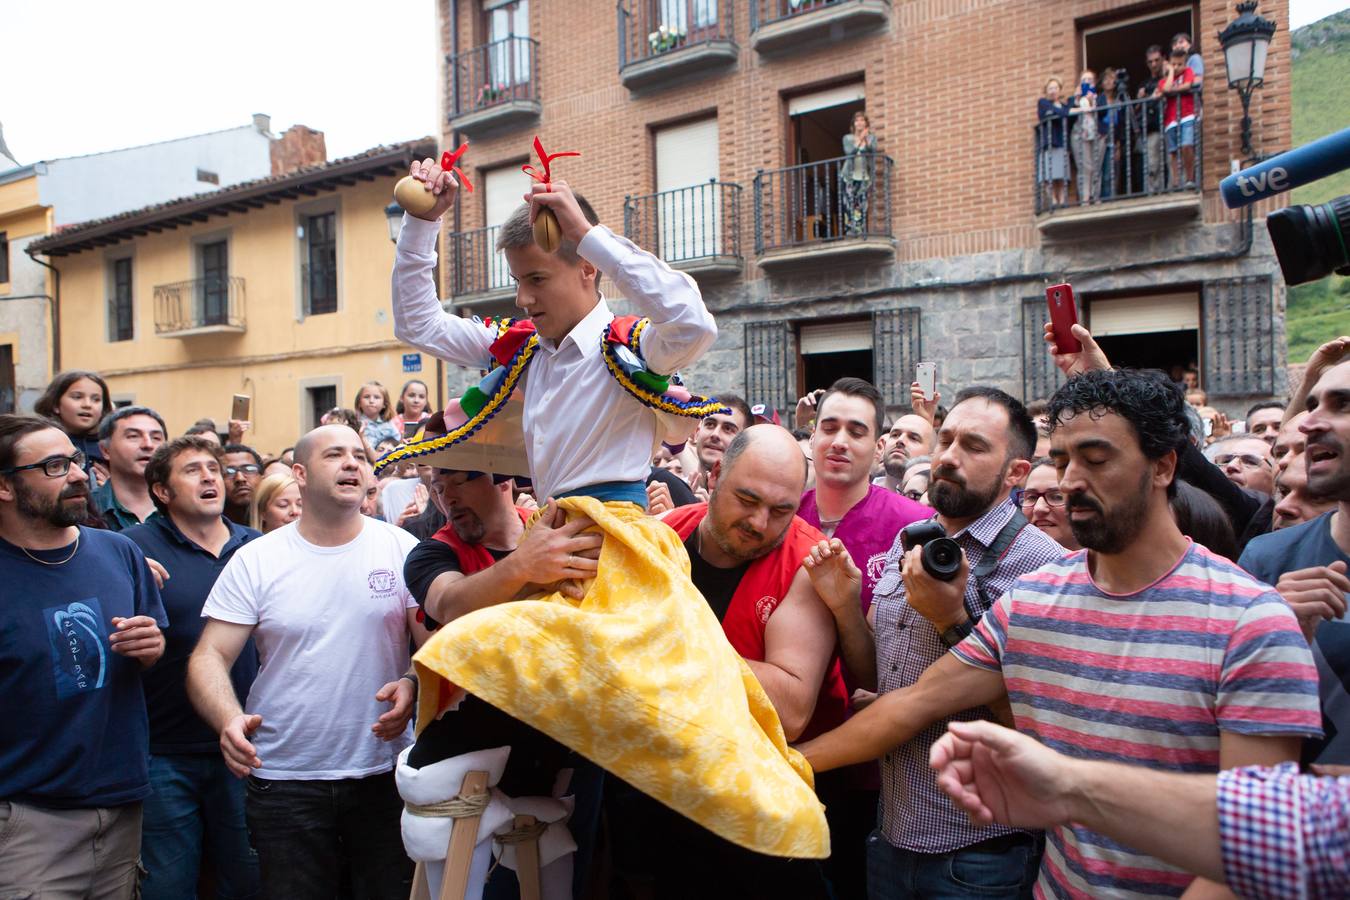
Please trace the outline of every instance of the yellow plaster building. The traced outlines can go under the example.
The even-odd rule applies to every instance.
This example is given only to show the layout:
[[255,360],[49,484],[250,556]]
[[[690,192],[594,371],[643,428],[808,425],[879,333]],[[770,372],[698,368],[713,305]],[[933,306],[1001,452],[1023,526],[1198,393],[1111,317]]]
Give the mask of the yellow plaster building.
[[171,434],[180,434],[200,417],[212,417],[223,430],[234,393],[251,396],[253,428],[244,440],[266,455],[290,446],[332,406],[349,406],[363,381],[380,380],[394,397],[407,378],[424,379],[438,401],[436,360],[412,353],[393,338],[389,282],[394,252],[386,210],[394,185],[413,159],[433,155],[435,145],[427,139],[370,150],[363,154],[67,228],[33,246],[60,270],[60,355],[65,366],[91,368],[104,374],[115,402],[150,406],[163,414]]
[[28,243],[50,233],[52,225],[52,209],[40,203],[38,174],[31,167],[0,178],[0,412],[14,411],[19,405],[21,396],[34,394],[45,385],[50,376],[48,359],[51,291],[48,271],[30,263],[23,250]]

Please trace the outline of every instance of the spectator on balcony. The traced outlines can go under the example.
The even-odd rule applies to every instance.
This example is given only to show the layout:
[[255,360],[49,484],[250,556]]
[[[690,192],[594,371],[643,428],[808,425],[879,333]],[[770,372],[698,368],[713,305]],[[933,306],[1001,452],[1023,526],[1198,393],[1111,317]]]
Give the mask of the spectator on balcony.
[[1186,64],[1187,50],[1175,45],[1171,52],[1171,58],[1165,69],[1166,74],[1160,90],[1165,97],[1164,130],[1172,174],[1172,184],[1191,191],[1196,187],[1194,176],[1196,100],[1194,92],[1195,72]]
[[1069,107],[1060,101],[1061,83],[1057,78],[1050,78],[1044,88],[1044,96],[1038,100],[1038,127],[1037,131],[1038,171],[1037,181],[1044,191],[1048,191],[1048,203],[1051,208],[1067,205],[1068,158],[1067,139]]
[[1083,204],[1094,203],[1099,199],[1100,179],[1101,145],[1097,117],[1094,112],[1097,105],[1096,76],[1092,70],[1085,68],[1080,77],[1080,83],[1071,100],[1070,114],[1074,119],[1070,140],[1070,145],[1077,177],[1078,203]]
[[1119,105],[1129,98],[1124,93],[1115,68],[1109,67],[1103,71],[1098,96],[1098,131],[1101,143],[1101,151],[1099,196],[1104,199],[1116,195],[1116,175],[1119,165],[1124,123],[1124,107]]
[[869,202],[876,159],[877,144],[875,135],[870,132],[870,122],[864,111],[860,110],[853,115],[851,131],[843,137],[844,159],[840,168],[841,192],[844,232],[846,236],[857,237],[866,234]]
[[1186,53],[1186,67],[1191,69],[1195,77],[1194,90],[1198,92],[1202,88],[1204,72],[1204,66],[1203,59],[1200,54],[1193,51],[1190,35],[1186,33],[1178,33],[1172,38],[1171,49],[1175,50],[1179,48]]
[[1145,190],[1150,195],[1159,193],[1164,189],[1166,167],[1164,163],[1161,83],[1165,75],[1165,61],[1161,47],[1155,44],[1147,48],[1145,55],[1150,77],[1140,86],[1136,96],[1139,100],[1148,99],[1148,103],[1140,104],[1136,118],[1136,133],[1140,133],[1140,138],[1136,142],[1136,152],[1142,155],[1143,164],[1141,168]]
[[395,414],[391,422],[401,438],[407,424],[420,423],[429,418],[430,414],[428,395],[429,391],[425,382],[416,379],[407,381],[401,391],[395,407]]

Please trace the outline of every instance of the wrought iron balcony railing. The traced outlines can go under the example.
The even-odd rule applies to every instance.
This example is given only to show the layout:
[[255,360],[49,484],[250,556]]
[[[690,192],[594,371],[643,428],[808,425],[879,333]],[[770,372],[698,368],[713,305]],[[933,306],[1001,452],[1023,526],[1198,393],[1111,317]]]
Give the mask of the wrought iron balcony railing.
[[[1034,126],[1033,184],[1036,214],[1144,197],[1199,193],[1203,184],[1203,122],[1201,93],[1163,98],[1136,99],[1103,105],[1091,111],[1049,115]],[[1193,117],[1184,122],[1189,104],[1182,101],[1185,96],[1193,97]]]
[[528,37],[512,36],[485,44],[447,58],[448,93],[452,119],[472,114],[515,101],[539,102],[538,42]]
[[457,299],[487,295],[501,295],[509,293],[514,289],[504,254],[494,249],[500,225],[466,231],[448,234],[452,296]]
[[893,237],[891,202],[891,177],[893,161],[881,153],[859,154],[772,170],[759,170],[754,179],[755,250],[760,255],[775,250],[824,242]]
[[245,281],[242,277],[210,277],[154,286],[153,293],[156,335],[168,336],[223,331],[243,331],[245,327],[244,305],[245,297]]
[[742,189],[739,184],[711,181],[707,183],[640,196],[625,197],[624,218],[625,235],[640,246],[651,250],[672,265],[719,261],[738,266],[743,260],[740,239],[740,213]]
[[729,42],[734,40],[733,3],[719,0],[618,0],[619,70],[658,57],[712,42]]

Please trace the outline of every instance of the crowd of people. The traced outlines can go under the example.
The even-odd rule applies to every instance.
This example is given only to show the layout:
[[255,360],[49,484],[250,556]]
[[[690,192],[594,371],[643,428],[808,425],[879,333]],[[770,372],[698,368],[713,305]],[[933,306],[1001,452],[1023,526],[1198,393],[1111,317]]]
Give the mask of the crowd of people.
[[[1047,324],[1047,350],[1068,379],[1053,396],[1026,404],[993,385],[963,385],[948,404],[913,383],[911,410],[893,415],[875,384],[843,377],[780,412],[725,393],[701,415],[669,413],[690,395],[638,391],[597,360],[591,342],[617,342],[646,367],[638,384],[691,363],[717,335],[694,282],[613,233],[561,182],[539,186],[501,231],[530,329],[503,330],[443,315],[430,280],[439,216],[453,203],[454,181],[430,160],[412,167],[438,198],[429,215],[405,218],[393,280],[399,338],[449,360],[537,358],[523,387],[529,478],[418,463],[419,446],[440,451],[458,429],[414,380],[393,397],[375,381],[287,448],[250,447],[248,421],[197,422],[177,437],[151,407],[113,408],[106,383],[92,371],[59,374],[30,415],[0,415],[0,575],[9,587],[0,632],[0,895],[50,897],[409,898],[417,862],[437,897],[451,821],[467,802],[486,821],[473,856],[474,896],[514,896],[519,842],[537,840],[546,897],[945,897],[1346,896],[1350,890],[1350,631],[1350,337],[1319,347],[1289,400],[1260,402],[1231,422],[1165,373],[1115,369],[1087,330],[1074,325],[1081,353],[1059,354]],[[573,679],[612,657],[632,664],[598,679],[656,685],[639,706],[678,703],[681,716],[754,714],[769,758],[812,802],[800,812],[747,774],[713,783],[744,760],[722,737],[688,741]],[[595,285],[607,274],[651,318],[625,338]],[[557,215],[565,241],[555,255],[534,246],[532,219],[545,207]],[[466,772],[481,769],[492,779],[480,799],[454,796]],[[648,622],[622,612],[645,602],[643,578],[660,583]],[[621,656],[646,639],[673,656]],[[539,825],[511,828],[523,811]]]
[[1069,182],[1076,183],[1076,202],[1083,206],[1122,195],[1155,194],[1167,190],[1190,190],[1196,186],[1196,152],[1204,68],[1202,55],[1193,51],[1189,34],[1177,33],[1166,52],[1160,45],[1150,45],[1144,52],[1149,77],[1132,91],[1125,68],[1107,67],[1100,73],[1085,68],[1071,94],[1059,77],[1048,78],[1037,104],[1037,175],[1042,210],[1069,204]]

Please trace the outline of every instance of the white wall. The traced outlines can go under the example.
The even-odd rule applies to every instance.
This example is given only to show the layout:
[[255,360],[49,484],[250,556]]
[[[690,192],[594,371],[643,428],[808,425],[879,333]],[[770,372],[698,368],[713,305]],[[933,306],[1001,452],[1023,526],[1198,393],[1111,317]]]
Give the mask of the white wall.
[[[38,178],[40,203],[54,208],[56,226],[82,222],[206,192],[271,174],[270,136],[251,124],[226,130],[137,147],[44,162],[46,172]],[[197,180],[198,168],[219,174],[219,185]]]

